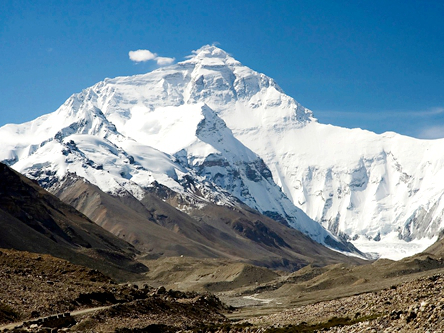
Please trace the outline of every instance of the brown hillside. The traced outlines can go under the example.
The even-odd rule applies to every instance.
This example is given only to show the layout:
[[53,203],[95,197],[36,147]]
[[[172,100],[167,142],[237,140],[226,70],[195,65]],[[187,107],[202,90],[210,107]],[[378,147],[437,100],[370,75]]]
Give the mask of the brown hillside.
[[74,209],[40,187],[30,180],[14,171],[0,162],[0,247],[47,254],[66,259],[74,263],[98,269],[119,279],[128,279],[131,275],[146,271],[146,267],[135,261],[134,257],[139,252],[131,245],[108,232]]

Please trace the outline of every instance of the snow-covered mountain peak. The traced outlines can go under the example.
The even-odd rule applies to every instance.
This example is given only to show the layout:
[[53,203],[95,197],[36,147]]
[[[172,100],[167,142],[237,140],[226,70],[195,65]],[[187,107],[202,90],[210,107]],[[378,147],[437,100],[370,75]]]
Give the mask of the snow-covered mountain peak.
[[193,54],[187,57],[189,59],[185,61],[184,60],[184,64],[188,63],[204,65],[240,65],[240,62],[234,59],[233,57],[223,50],[213,45],[205,45],[199,49],[192,52]]
[[78,97],[84,99],[84,105],[94,103],[117,128],[121,133],[125,132],[125,124],[140,113],[147,114],[159,108],[174,107],[203,103],[207,105],[222,118],[235,135],[242,133],[255,132],[259,128],[267,128],[271,133],[281,131],[284,127],[299,128],[314,120],[311,111],[298,104],[295,100],[284,93],[274,80],[243,65],[224,51],[214,46],[207,45],[196,51],[191,58],[171,66],[161,68],[150,73],[128,77],[120,77],[113,79],[107,79],[84,91]]

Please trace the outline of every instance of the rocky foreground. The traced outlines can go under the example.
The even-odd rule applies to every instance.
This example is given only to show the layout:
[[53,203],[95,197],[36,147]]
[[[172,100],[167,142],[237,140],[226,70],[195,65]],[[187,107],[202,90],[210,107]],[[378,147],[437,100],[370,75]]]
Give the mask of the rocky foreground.
[[[423,277],[378,291],[296,307],[273,314],[232,322],[225,316],[232,310],[223,305],[215,295],[167,290],[161,287],[155,289],[145,285],[118,285],[101,273],[46,255],[0,249],[0,331],[29,332],[55,332],[59,331],[84,332],[277,332],[444,332],[444,273],[434,271],[429,277]],[[59,312],[64,315],[53,316]]]
[[195,329],[201,326],[223,324],[228,320],[218,312],[227,310],[218,298],[210,294],[185,293],[166,289],[162,287],[156,289],[145,286],[140,288],[135,285],[118,285],[100,272],[72,264],[64,260],[45,255],[0,249],[0,331],[29,332],[83,331],[88,332],[132,332],[173,331]]
[[344,332],[444,332],[444,274],[436,274],[429,277],[419,279],[376,292],[367,293],[319,303],[303,306],[278,313],[247,320],[255,326],[266,327],[268,332],[309,332],[313,331]]

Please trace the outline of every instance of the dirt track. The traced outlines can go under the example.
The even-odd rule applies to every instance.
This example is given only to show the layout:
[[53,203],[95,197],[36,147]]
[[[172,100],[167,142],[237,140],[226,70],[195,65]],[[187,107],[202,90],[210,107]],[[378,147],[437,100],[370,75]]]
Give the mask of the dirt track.
[[[6,330],[10,330],[23,326],[24,323],[28,323],[33,324],[31,323],[43,320],[56,316],[66,315],[66,313],[64,314],[58,313],[60,314],[53,314],[53,315],[36,318],[34,318],[31,320],[22,321],[13,323],[10,323],[6,325],[0,325],[0,331]],[[93,308],[74,311],[68,314],[72,317],[78,316],[86,314],[97,311],[103,310],[112,307],[110,306],[100,306],[102,307],[97,307]]]

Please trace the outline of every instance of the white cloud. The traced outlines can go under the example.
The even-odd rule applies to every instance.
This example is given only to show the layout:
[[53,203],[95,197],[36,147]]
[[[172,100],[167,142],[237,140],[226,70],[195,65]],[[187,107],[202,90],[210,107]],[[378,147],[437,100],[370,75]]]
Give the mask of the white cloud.
[[430,115],[434,115],[443,114],[444,112],[444,107],[436,107],[432,108],[428,111]]
[[156,60],[157,64],[161,66],[170,64],[174,62],[175,58],[163,57],[157,57],[153,60]]
[[325,110],[318,110],[314,111],[315,115],[323,117],[341,117],[350,119],[383,120],[392,118],[396,119],[400,117],[415,118],[421,118],[434,116],[444,114],[444,107],[434,107],[429,109],[417,110],[386,110],[364,111],[347,111]]
[[314,116],[322,123],[329,123],[341,126],[350,127],[359,127],[382,133],[382,131],[392,131],[420,139],[435,139],[444,138],[444,106],[435,107],[413,110],[380,110],[370,111],[366,110],[361,112],[351,111],[318,110],[314,112]]
[[444,138],[444,125],[439,126],[438,124],[437,126],[433,126],[422,128],[418,134],[417,138],[426,139],[435,139]]
[[157,62],[158,65],[161,66],[170,64],[174,62],[175,58],[165,57],[161,57],[157,55],[157,54],[145,49],[141,49],[139,50],[133,51],[129,51],[129,56],[130,60],[131,60],[138,63],[139,62],[144,62],[152,60]]
[[132,61],[137,62],[143,62],[151,60],[153,60],[158,56],[155,54],[148,50],[140,50],[142,49],[134,51],[129,51],[129,57]]

